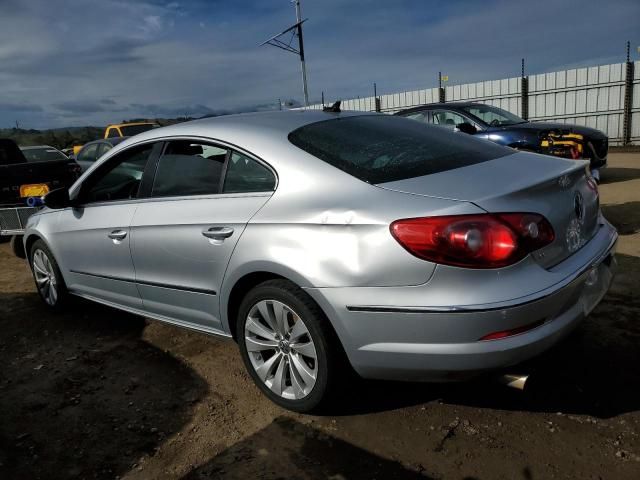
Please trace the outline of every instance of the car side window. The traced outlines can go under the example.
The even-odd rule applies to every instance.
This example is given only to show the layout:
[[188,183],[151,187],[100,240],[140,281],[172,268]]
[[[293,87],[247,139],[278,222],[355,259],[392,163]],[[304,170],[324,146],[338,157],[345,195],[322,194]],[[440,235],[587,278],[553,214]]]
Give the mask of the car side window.
[[96,159],[100,158],[113,147],[109,144],[105,142],[99,144],[96,155]]
[[224,184],[223,193],[238,193],[263,192],[274,191],[276,180],[274,174],[266,167],[255,160],[237,152],[233,152],[229,160],[226,172]]
[[112,138],[119,137],[121,136],[117,128],[112,127],[108,129],[107,133],[106,138]]
[[118,154],[96,170],[83,184],[80,191],[79,200],[83,203],[99,202],[132,199],[137,197],[144,170],[150,157],[154,144],[149,144],[138,147],[133,147]]
[[424,123],[428,123],[428,116],[427,118],[428,113],[426,112],[417,112],[406,115],[405,118],[406,118],[418,121]]
[[438,125],[454,130],[457,124],[468,122],[467,119],[461,115],[455,112],[447,110],[442,110],[438,111],[432,111],[432,123]]
[[206,144],[195,143],[191,141],[173,141],[168,144],[165,152],[159,160],[152,189],[152,197],[203,195],[220,193],[220,185],[228,150],[224,148]]
[[77,159],[79,161],[89,162],[93,162],[99,157],[97,156],[98,144],[90,144],[84,147],[79,153]]

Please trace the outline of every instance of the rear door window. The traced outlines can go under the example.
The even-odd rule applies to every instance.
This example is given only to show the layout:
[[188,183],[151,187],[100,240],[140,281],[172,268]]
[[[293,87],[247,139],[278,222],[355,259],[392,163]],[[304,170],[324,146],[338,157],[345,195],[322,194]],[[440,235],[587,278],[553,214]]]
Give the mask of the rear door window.
[[427,125],[398,116],[380,115],[365,115],[332,119],[303,126],[289,134],[290,142],[310,154],[364,181],[374,184],[384,183],[436,173],[472,165],[513,154],[512,149],[466,135]]
[[442,110],[438,111],[432,111],[432,123],[441,126],[448,128],[452,130],[459,124],[467,122],[468,123],[467,119],[461,115],[455,112],[447,110]]
[[97,158],[98,147],[98,143],[88,145],[82,149],[78,155],[77,160],[84,162],[95,162]]
[[428,123],[428,113],[429,112],[426,111],[422,112],[416,112],[405,115],[402,115],[406,118],[418,121],[424,123]]
[[105,153],[109,151],[112,147],[111,145],[105,142],[103,142],[99,144],[96,154],[96,159],[98,159],[102,157]]
[[228,164],[224,184],[223,193],[237,193],[264,192],[273,191],[276,183],[274,174],[265,166],[253,159],[245,155],[233,151]]
[[206,144],[195,143],[191,141],[173,141],[168,144],[165,152],[159,160],[152,189],[152,197],[205,195],[220,193],[220,186],[228,150],[223,148]]

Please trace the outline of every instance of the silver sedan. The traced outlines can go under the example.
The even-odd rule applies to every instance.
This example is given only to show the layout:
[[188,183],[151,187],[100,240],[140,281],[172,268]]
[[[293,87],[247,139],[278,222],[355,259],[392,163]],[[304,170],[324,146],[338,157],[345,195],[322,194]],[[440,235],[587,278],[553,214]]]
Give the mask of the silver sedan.
[[273,401],[292,410],[311,411],[333,398],[346,371],[353,371],[366,378],[435,381],[459,379],[513,365],[542,352],[566,335],[594,308],[608,290],[615,267],[616,230],[600,214],[597,187],[581,161],[559,159],[515,150],[398,117],[350,112],[297,111],[238,115],[200,120],[145,132],[116,146],[86,172],[70,190],[53,191],[45,198],[48,208],[30,218],[23,243],[40,295],[50,309],[61,310],[73,295],[172,324],[235,340],[255,384]]

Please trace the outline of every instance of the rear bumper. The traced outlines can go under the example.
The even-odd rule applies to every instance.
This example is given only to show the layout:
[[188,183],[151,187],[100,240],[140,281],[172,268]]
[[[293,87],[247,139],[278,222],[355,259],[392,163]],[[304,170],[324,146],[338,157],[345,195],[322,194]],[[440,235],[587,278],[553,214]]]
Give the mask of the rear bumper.
[[[609,289],[616,269],[615,248],[618,234],[607,223],[586,247],[588,259],[576,268],[575,262],[567,267],[573,270],[564,280],[531,296],[514,301],[474,306],[431,307],[382,305],[368,305],[358,304],[358,297],[362,289],[307,289],[328,313],[355,370],[363,377],[398,380],[437,381],[462,379],[491,370],[501,369],[524,361],[545,351],[574,329],[600,301]],[[523,333],[499,340],[479,341],[483,336],[489,333],[521,327],[526,325],[540,325]],[[405,287],[420,295],[427,284],[421,287]]]

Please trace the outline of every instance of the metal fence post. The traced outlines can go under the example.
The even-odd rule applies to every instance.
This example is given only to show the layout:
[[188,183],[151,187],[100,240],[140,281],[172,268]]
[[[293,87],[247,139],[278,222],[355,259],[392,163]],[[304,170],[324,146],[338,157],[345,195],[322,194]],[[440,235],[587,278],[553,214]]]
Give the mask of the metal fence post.
[[623,133],[622,144],[627,145],[631,143],[631,126],[632,118],[633,90],[634,64],[630,59],[630,42],[627,42],[627,57],[625,73],[624,101],[623,120]]
[[521,65],[521,117],[525,120],[529,120],[528,109],[529,101],[528,103],[529,95],[528,80],[528,76],[525,76],[525,60],[526,59],[522,58]]
[[375,82],[374,83],[374,97],[375,111],[377,112],[381,112],[381,103],[380,99],[377,95],[377,86]]
[[445,90],[442,86],[442,76],[441,72],[438,72],[438,82],[439,84],[438,89],[439,103],[445,103],[446,99]]
[[528,108],[529,104],[529,96],[528,81],[528,77],[522,77],[521,82],[521,117],[525,120],[529,120]]

